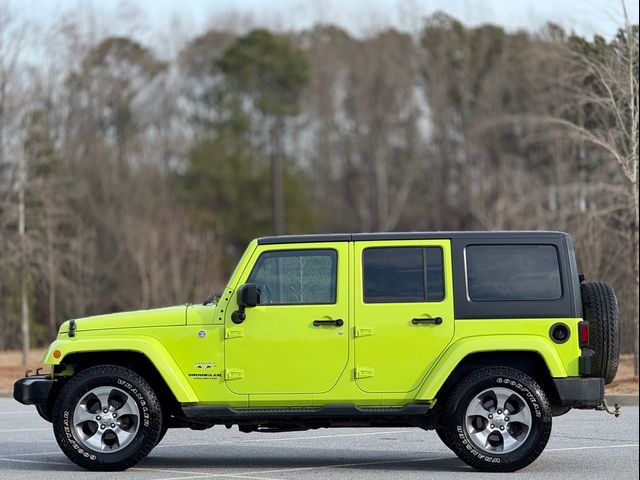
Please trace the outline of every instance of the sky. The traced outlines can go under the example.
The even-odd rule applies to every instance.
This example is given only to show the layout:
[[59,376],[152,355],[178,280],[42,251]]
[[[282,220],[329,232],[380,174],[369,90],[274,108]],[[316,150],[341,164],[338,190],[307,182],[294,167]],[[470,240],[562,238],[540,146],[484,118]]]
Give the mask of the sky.
[[[94,0],[0,0],[0,4],[8,4],[13,12],[38,27],[51,27],[62,11],[80,15],[84,12],[93,11],[103,23],[101,27],[113,33],[118,31],[118,18],[130,17],[137,11],[139,30],[164,31],[179,30],[191,36],[204,31],[212,25],[230,24],[231,28],[241,29],[247,25],[257,25],[288,30],[300,30],[317,23],[331,23],[344,27],[355,35],[366,35],[390,26],[409,31],[418,31],[424,17],[440,10],[461,20],[468,25],[487,23],[497,24],[511,31],[521,29],[536,31],[551,21],[570,31],[589,37],[596,33],[611,38],[622,23],[622,9],[620,0],[368,0]],[[626,1],[631,23],[638,23],[638,3]]]

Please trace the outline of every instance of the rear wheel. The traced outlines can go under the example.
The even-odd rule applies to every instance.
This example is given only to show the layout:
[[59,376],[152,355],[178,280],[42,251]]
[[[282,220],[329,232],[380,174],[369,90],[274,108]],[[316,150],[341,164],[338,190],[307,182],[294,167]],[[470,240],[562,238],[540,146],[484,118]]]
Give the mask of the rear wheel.
[[119,366],[97,366],[81,371],[64,385],[54,405],[52,419],[55,437],[60,447],[68,458],[78,465],[89,470],[113,471],[126,469],[136,464],[150,452],[159,440],[162,427],[162,412],[157,397],[148,383],[135,372]]
[[520,371],[506,367],[492,367],[481,369],[465,377],[450,395],[445,409],[447,413],[443,418],[443,431],[446,443],[462,461],[479,470],[498,472],[515,471],[525,467],[534,461],[544,449],[551,433],[552,414],[547,398],[538,384],[532,379]]

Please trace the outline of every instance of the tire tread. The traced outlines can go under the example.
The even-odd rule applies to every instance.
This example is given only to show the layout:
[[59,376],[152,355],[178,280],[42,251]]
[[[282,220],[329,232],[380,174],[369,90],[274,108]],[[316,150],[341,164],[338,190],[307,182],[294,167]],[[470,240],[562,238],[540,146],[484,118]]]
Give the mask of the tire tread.
[[611,384],[617,372],[619,361],[619,314],[617,298],[612,288],[604,282],[586,282],[581,285],[581,289],[585,320],[589,321],[590,337],[589,346],[594,352],[591,365],[591,375],[605,379],[605,384]]

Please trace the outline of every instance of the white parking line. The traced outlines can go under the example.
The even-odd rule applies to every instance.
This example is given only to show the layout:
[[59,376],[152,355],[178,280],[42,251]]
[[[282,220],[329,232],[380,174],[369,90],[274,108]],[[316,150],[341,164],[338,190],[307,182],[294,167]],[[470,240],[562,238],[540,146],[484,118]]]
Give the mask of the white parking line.
[[44,431],[48,431],[52,429],[50,428],[32,428],[30,429],[16,429],[0,430],[0,434],[3,433],[10,433],[23,432]]
[[546,452],[557,452],[578,450],[597,449],[625,448],[632,447],[638,447],[640,444],[637,443],[633,444],[610,445],[600,446],[593,446],[571,447],[561,448],[545,449],[543,453]]
[[0,457],[0,459],[6,457],[16,457],[21,456],[19,457],[28,456],[48,455],[52,455],[54,454],[58,455],[63,455],[61,451],[59,449],[58,451],[42,452],[20,453],[13,453]]
[[[161,477],[155,480],[190,480],[216,478],[243,478],[249,480],[283,480],[263,476],[276,473],[287,473],[336,468],[392,464],[413,463],[452,459],[457,457],[450,455],[444,457],[420,458],[365,462],[354,462],[339,464],[317,465],[317,466],[262,470],[233,473],[212,473],[149,467],[133,467],[129,469],[144,472],[169,473],[183,475],[176,477]],[[56,454],[61,452],[50,452],[13,454],[0,457],[0,461],[71,466],[72,464],[68,462],[20,459],[10,457]],[[639,443],[630,444],[586,446],[558,448],[547,448],[544,452],[558,452],[582,450],[597,449],[631,448],[638,447]],[[331,437],[354,436],[363,434],[345,434],[347,435],[323,436],[321,438]],[[301,437],[290,437],[282,440],[293,440]],[[380,434],[386,432],[370,432],[370,434],[376,433]]]
[[167,469],[152,467],[132,467],[127,470],[143,471],[163,473],[183,474],[188,475],[207,475],[207,472],[200,472],[184,470],[174,469]]
[[16,462],[21,463],[31,463],[44,464],[59,465],[70,466],[74,464],[68,463],[56,462],[48,461],[34,460],[16,459],[12,458],[0,457],[0,461]]
[[155,480],[188,480],[192,478],[222,478],[226,477],[237,478],[244,478],[266,480],[284,480],[282,479],[269,479],[263,476],[264,474],[281,473],[286,473],[325,469],[350,467],[355,466],[366,466],[388,464],[393,464],[410,463],[453,459],[458,457],[452,455],[445,457],[421,458],[415,459],[393,460],[369,462],[355,462],[340,464],[321,465],[309,467],[303,467],[280,469],[274,469],[234,473],[224,473],[201,475],[197,477],[177,477],[157,479]]
[[392,431],[369,432],[363,433],[344,434],[332,435],[300,436],[294,437],[276,438],[246,439],[233,441],[215,442],[203,442],[183,444],[174,444],[158,445],[158,448],[189,446],[204,446],[226,444],[249,443],[275,442],[282,441],[312,440],[320,438],[324,439],[329,438],[336,438],[360,436],[368,436],[388,434],[409,433],[413,430],[394,430]]
[[[423,462],[451,459],[457,458],[452,455],[445,457],[441,457],[399,460],[368,462],[358,462],[341,464],[323,465],[307,467],[254,471],[231,474],[212,474],[205,476],[201,474],[196,477],[177,477],[158,479],[155,480],[187,480],[199,478],[205,479],[210,478],[246,478],[260,480],[272,480],[262,476],[276,473],[286,473],[315,470],[350,467],[392,464]],[[576,450],[597,449],[623,448],[636,447],[640,444],[635,444],[613,445],[574,447],[551,449],[547,449],[544,451],[556,452]]]
[[[234,478],[250,480],[284,480],[286,479],[280,478],[275,478],[260,476],[254,476],[236,475],[231,474],[221,478]],[[207,478],[205,477],[199,477],[202,478]],[[200,478],[198,477],[193,477],[196,478]]]

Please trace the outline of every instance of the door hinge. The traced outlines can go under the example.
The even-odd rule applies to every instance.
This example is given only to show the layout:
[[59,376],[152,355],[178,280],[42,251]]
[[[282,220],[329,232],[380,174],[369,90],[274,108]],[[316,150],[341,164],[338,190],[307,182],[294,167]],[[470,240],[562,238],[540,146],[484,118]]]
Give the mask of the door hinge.
[[225,339],[235,338],[242,337],[244,332],[245,331],[241,328],[234,327],[228,328],[229,327],[225,328]]
[[357,379],[372,377],[374,376],[374,369],[369,367],[356,367],[356,370],[355,375]]
[[373,327],[362,326],[360,327],[356,327],[355,330],[355,337],[362,337],[369,336],[373,335]]
[[240,379],[244,377],[244,370],[240,369],[225,369],[225,379],[227,380]]

